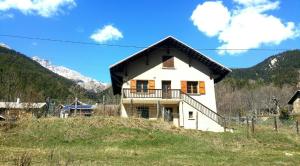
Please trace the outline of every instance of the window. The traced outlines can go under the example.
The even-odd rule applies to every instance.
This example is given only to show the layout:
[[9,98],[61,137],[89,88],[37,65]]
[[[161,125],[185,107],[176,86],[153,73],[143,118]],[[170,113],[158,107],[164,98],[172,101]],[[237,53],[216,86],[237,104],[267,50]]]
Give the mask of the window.
[[137,80],[136,85],[137,92],[147,92],[148,88],[148,81],[147,80],[143,81],[145,80]]
[[189,111],[189,119],[194,119],[193,111]]
[[149,107],[141,106],[136,108],[137,110],[137,114],[138,112],[139,117],[148,119],[149,117]]
[[174,56],[163,56],[162,59],[164,69],[165,68],[174,68]]
[[187,84],[187,93],[193,94],[197,94],[198,93],[197,88],[198,90],[198,82],[196,81],[188,81]]

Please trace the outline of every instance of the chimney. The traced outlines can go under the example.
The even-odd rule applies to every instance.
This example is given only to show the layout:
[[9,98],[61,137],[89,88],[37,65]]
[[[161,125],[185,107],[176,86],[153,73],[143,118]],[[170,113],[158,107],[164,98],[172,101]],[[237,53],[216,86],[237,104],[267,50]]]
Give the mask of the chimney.
[[21,103],[20,102],[20,98],[17,98],[17,104]]

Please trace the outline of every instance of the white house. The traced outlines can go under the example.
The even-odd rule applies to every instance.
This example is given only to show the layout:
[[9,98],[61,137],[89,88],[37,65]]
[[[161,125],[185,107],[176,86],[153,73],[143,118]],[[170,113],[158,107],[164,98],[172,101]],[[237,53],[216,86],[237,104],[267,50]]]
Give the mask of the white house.
[[223,79],[231,70],[227,68],[171,36],[170,36],[154,44],[111,66],[110,71],[113,90],[114,94],[121,94],[121,117],[127,117],[132,116],[150,119],[154,120],[160,118],[172,122],[175,126],[182,127],[186,129],[196,129],[204,131],[211,131],[220,132],[224,131],[225,119],[217,113],[215,94],[215,84]]

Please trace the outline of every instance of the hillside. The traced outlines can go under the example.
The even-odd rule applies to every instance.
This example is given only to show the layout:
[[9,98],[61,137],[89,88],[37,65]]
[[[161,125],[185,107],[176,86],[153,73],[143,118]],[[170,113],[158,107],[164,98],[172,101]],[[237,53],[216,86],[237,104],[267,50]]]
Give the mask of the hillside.
[[268,127],[256,126],[256,133],[247,137],[246,130],[242,126],[233,133],[220,133],[202,132],[194,130],[187,130],[175,128],[165,122],[136,119],[94,117],[90,118],[50,119],[23,120],[14,125],[8,125],[0,121],[0,165],[13,165],[18,162],[19,164],[23,162],[30,161],[31,165],[300,165],[300,141],[292,128],[281,126],[278,133],[273,131],[272,125]]
[[300,68],[300,50],[292,50],[288,51],[278,54],[279,55],[274,55],[266,59],[262,62],[252,67],[248,68],[232,69],[232,73],[223,81],[240,87],[245,86],[250,80],[255,81],[260,84],[269,84],[271,83],[275,85],[280,87],[285,84],[290,84],[288,85],[296,86],[300,80],[299,74]]
[[87,96],[86,92],[81,88],[77,87],[74,82],[58,75],[43,67],[39,64],[28,57],[22,54],[10,49],[0,46],[0,100],[11,101],[15,100],[18,97],[25,101],[43,101],[47,97],[58,99],[62,99],[75,96],[75,94],[79,96]]
[[258,113],[257,111],[266,111],[265,113],[269,112],[273,109],[275,109],[273,98],[275,97],[279,103],[280,111],[284,111],[287,112],[290,108],[288,105],[288,101],[294,93],[297,88],[297,85],[300,81],[300,50],[292,50],[271,56],[255,66],[248,68],[232,69],[232,72],[221,82],[216,85],[216,91],[217,105],[219,112],[226,116],[237,116],[240,114],[246,114],[250,115]]

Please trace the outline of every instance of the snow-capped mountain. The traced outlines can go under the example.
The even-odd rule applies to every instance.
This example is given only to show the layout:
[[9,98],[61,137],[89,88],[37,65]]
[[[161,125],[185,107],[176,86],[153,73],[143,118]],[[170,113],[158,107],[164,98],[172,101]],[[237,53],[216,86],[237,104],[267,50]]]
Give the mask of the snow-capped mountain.
[[8,49],[11,49],[7,44],[3,43],[0,42],[0,46]]
[[106,83],[103,83],[89,77],[85,76],[84,76],[80,73],[71,69],[67,68],[63,66],[58,66],[51,64],[51,62],[47,60],[42,59],[36,56],[35,55],[32,59],[37,62],[44,67],[55,73],[64,77],[70,79],[74,81],[79,85],[87,90],[95,92],[98,92],[103,90],[106,89],[107,85]]

